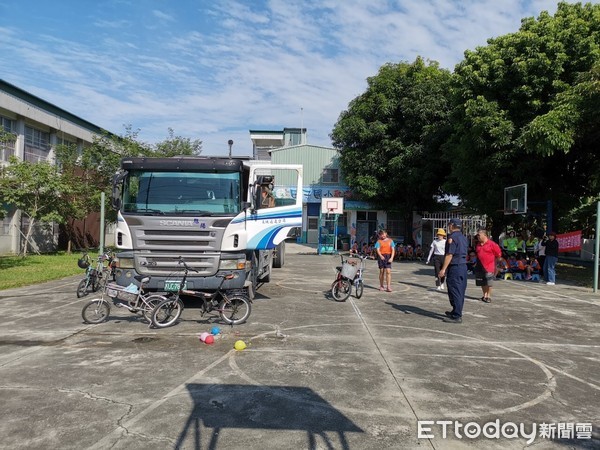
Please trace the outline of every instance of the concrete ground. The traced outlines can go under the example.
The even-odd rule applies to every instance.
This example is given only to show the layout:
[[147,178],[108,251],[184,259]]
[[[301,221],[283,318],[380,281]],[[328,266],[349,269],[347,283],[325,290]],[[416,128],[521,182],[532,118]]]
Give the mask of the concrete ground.
[[[559,284],[553,287],[525,281],[497,281],[491,305],[480,302],[481,290],[470,279],[462,325],[441,322],[448,305],[446,293],[433,290],[433,268],[418,262],[400,262],[393,265],[393,293],[378,292],[376,261],[368,261],[364,296],[339,303],[332,300],[328,293],[340,256],[316,254],[312,247],[289,244],[284,268],[276,270],[272,282],[259,290],[249,322],[232,328],[220,323],[216,317],[202,318],[192,303],[187,304],[180,323],[168,329],[152,330],[137,315],[113,307],[109,322],[88,326],[81,321],[81,308],[88,299],[76,299],[77,277],[21,289],[0,291],[3,308],[0,332],[0,448],[11,449],[255,449],[325,449],[600,448],[600,296],[588,290]],[[197,335],[219,325],[222,331],[213,346],[200,342]],[[241,352],[232,349],[236,340],[244,340],[249,347]],[[534,426],[536,437],[527,438]]]

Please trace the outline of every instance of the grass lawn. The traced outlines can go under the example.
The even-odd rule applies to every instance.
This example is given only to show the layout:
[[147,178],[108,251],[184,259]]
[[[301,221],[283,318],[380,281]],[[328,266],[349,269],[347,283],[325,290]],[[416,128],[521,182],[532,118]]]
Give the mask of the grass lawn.
[[[81,253],[73,253],[69,254],[62,252],[57,253],[40,255],[33,254],[25,258],[18,256],[0,256],[0,290],[19,287],[64,278],[73,275],[80,274],[83,278],[86,271],[78,267],[77,260],[81,257]],[[92,262],[96,260],[97,254],[90,253],[90,257]]]

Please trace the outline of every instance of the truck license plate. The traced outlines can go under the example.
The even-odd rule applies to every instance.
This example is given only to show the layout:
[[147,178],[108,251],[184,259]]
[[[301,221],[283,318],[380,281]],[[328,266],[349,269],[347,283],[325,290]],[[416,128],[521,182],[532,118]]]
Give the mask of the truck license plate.
[[[179,289],[181,282],[182,281],[167,281],[169,280],[165,281],[164,290],[168,292],[177,292]],[[187,282],[185,283],[184,284],[183,289],[186,289]]]

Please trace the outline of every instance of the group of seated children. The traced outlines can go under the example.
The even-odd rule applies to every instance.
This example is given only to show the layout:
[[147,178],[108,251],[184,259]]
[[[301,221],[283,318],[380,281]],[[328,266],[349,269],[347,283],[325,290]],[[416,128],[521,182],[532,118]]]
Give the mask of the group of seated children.
[[420,243],[413,247],[412,245],[408,244],[400,244],[400,243],[396,245],[395,252],[395,261],[407,260],[412,261],[417,260],[421,261],[423,258],[423,252]]
[[[395,261],[408,260],[423,260],[423,253],[421,245],[417,245],[414,247],[409,244],[402,244],[398,243],[395,247]],[[368,243],[366,242],[361,245],[355,241],[350,250],[350,254],[358,254],[369,257],[371,259],[376,259],[377,255],[376,251],[374,247],[374,243]]]
[[533,275],[536,274],[540,275],[542,271],[541,265],[535,256],[526,257],[523,253],[518,255],[512,254],[507,259],[505,253],[504,255],[496,260],[496,278],[502,278],[506,273],[519,274],[526,280],[531,280]]
[[361,246],[358,242],[354,242],[350,249],[350,254],[365,256],[369,257],[370,259],[374,259],[375,251],[374,246],[364,242]]

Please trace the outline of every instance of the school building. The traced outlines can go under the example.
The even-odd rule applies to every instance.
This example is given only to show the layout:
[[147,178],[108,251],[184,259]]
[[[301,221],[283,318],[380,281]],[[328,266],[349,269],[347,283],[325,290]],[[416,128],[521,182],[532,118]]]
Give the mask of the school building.
[[[15,156],[20,160],[33,162],[53,161],[56,146],[62,144],[73,144],[81,148],[92,143],[94,135],[100,135],[103,129],[5,81],[0,79],[0,129],[8,134],[9,139],[0,141],[0,166],[8,165],[10,156]],[[9,206],[8,215],[0,221],[0,254],[17,254],[21,252],[23,244],[22,239],[28,224],[28,218],[18,210]],[[58,225],[37,224],[31,244],[33,251],[52,251],[57,249],[59,237]],[[99,219],[92,222],[99,225]]]

